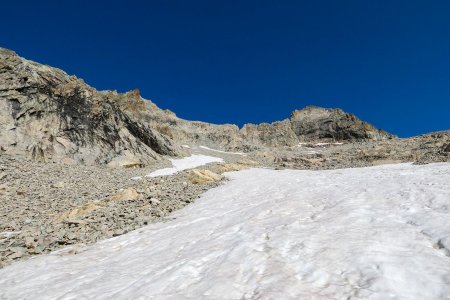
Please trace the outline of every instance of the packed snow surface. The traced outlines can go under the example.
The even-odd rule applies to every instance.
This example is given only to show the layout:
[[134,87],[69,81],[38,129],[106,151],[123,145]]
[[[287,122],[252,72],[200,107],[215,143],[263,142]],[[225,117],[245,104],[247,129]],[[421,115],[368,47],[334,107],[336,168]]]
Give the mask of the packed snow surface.
[[209,163],[218,162],[223,162],[223,159],[216,157],[209,156],[203,155],[193,155],[180,159],[170,159],[171,163],[172,163],[173,167],[169,168],[160,169],[153,172],[145,176],[148,177],[154,177],[166,175],[171,175],[183,170],[193,168],[204,165]]
[[450,299],[450,163],[420,166],[405,164],[380,166],[368,168],[325,171],[308,171],[253,169],[227,174],[230,179],[226,184],[207,192],[195,203],[175,213],[170,221],[150,225],[139,230],[89,246],[83,252],[73,255],[66,250],[15,264],[0,270],[0,299],[383,299]]

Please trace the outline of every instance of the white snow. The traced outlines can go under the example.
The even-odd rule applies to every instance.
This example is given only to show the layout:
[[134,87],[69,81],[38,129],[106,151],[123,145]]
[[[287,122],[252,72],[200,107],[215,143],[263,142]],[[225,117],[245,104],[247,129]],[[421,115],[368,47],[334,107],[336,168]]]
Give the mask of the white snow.
[[[312,146],[317,146],[322,147],[320,146],[335,145],[342,145],[345,143],[339,142],[336,142],[332,143],[317,143]],[[302,147],[306,145],[310,145],[312,144],[308,143],[301,142],[297,144],[298,147]]]
[[333,143],[316,143],[315,146],[319,146],[334,145],[343,145],[343,143],[341,142],[337,142]]
[[5,232],[0,232],[0,238],[4,238],[7,239],[12,237],[21,233],[21,231],[3,231]]
[[[209,156],[203,155],[191,155],[191,156],[179,159],[169,159],[174,167],[159,169],[144,176],[147,177],[155,177],[168,175],[172,175],[184,170],[198,167],[209,163],[218,162],[223,162],[223,159],[216,157]],[[133,180],[139,180],[143,178],[139,176],[140,177],[136,177],[130,178]]]
[[203,155],[193,155],[180,159],[170,159],[171,163],[172,163],[173,167],[169,168],[160,169],[153,172],[145,176],[148,177],[154,177],[167,175],[171,175],[184,170],[198,167],[209,163],[218,162],[223,162],[223,159],[216,157],[209,156]]
[[305,148],[308,150],[304,153],[310,155],[320,154],[322,152],[315,150],[311,150],[311,148]]
[[237,155],[248,156],[244,153],[240,152],[230,152],[214,149],[210,148],[206,146],[199,146],[200,148],[205,149],[211,151],[222,153],[229,154],[233,154]]
[[193,204],[175,213],[170,221],[151,225],[124,235],[89,246],[81,253],[74,255],[66,250],[15,264],[0,270],[0,299],[7,299],[381,299],[448,299],[450,291],[450,164],[443,163],[421,166],[405,164],[327,171],[308,171],[253,169],[227,174],[230,179],[226,184],[207,192]]

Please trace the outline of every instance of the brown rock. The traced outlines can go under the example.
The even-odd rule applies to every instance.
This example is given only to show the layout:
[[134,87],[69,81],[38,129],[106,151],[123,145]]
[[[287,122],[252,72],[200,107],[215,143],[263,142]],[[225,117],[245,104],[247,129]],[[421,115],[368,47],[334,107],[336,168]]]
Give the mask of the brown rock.
[[188,176],[188,179],[194,184],[205,184],[218,181],[224,178],[220,175],[208,170],[204,170],[194,169],[192,170],[191,170]]
[[59,223],[70,219],[74,219],[87,215],[92,212],[98,209],[103,208],[101,205],[92,203],[88,203],[83,205],[82,205],[64,213],[59,216],[55,219],[55,222]]
[[123,190],[112,196],[111,200],[116,201],[117,201],[136,200],[142,197],[134,188],[128,188],[124,190]]
[[63,188],[65,185],[63,181],[58,181],[60,182],[57,182],[51,185],[51,187],[56,188]]

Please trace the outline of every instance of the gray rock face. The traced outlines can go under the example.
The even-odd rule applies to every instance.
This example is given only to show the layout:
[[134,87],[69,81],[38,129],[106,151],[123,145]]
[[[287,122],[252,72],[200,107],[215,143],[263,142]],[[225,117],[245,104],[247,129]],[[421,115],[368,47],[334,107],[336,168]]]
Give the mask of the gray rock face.
[[362,121],[352,114],[344,112],[340,109],[330,109],[313,106],[309,106],[301,110],[297,110],[292,113],[290,120],[293,130],[300,141],[315,141],[319,140],[338,141],[344,141],[353,140],[357,141],[366,140],[381,140],[394,138],[394,136],[382,130],[377,129],[366,122]]
[[117,157],[124,157],[139,160],[143,163],[159,159],[159,155],[178,155],[180,150],[168,137],[155,130],[126,112],[121,106],[138,106],[143,100],[136,94],[128,95],[127,100],[120,102],[119,96],[111,92],[99,92],[86,84],[81,80],[58,69],[35,63],[21,58],[11,51],[0,48],[0,146],[2,151],[24,154],[36,160],[51,160],[67,162],[80,162],[88,164],[106,163]]

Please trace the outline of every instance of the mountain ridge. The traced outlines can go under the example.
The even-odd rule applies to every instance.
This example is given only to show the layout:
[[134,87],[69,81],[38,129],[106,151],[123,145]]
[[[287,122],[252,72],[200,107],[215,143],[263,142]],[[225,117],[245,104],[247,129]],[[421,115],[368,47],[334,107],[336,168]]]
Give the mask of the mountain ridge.
[[215,124],[199,121],[190,121],[179,118],[172,111],[160,109],[153,101],[142,98],[138,89],[123,93],[112,91],[99,91],[87,84],[82,80],[59,69],[37,63],[20,57],[13,51],[0,47],[0,97],[2,101],[0,146],[3,151],[16,152],[26,155],[36,160],[53,160],[66,163],[107,164],[114,166],[137,166],[150,163],[165,156],[182,156],[187,154],[180,145],[186,144],[203,145],[229,151],[239,151],[248,152],[267,148],[292,147],[301,142],[371,141],[391,139],[396,137],[340,109],[333,109],[310,106],[292,112],[290,117],[270,123],[246,124],[240,128],[233,124]]

